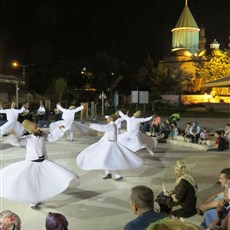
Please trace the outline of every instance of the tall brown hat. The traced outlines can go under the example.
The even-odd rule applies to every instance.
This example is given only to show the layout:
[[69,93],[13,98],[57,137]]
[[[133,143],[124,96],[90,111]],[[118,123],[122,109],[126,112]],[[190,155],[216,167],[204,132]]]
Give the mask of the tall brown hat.
[[113,121],[114,121],[119,117],[115,114],[113,114],[109,116],[112,120]]
[[16,102],[14,101],[12,101],[11,106],[11,108],[16,108]]
[[70,110],[74,110],[76,107],[73,105],[72,104],[69,108]]
[[32,131],[38,126],[36,124],[29,120],[25,119],[22,123],[22,126],[30,133],[34,132]]
[[141,110],[136,111],[133,115],[133,117],[137,118],[141,116],[142,114]]

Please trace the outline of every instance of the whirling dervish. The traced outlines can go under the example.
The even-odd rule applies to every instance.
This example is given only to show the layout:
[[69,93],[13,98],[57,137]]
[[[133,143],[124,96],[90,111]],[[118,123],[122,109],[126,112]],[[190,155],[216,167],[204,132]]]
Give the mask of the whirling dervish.
[[140,125],[142,122],[146,122],[152,120],[152,116],[145,118],[139,118],[142,114],[140,110],[139,110],[134,113],[132,117],[130,117],[122,112],[120,111],[118,112],[120,116],[126,120],[127,124],[127,132],[121,133],[123,134],[118,135],[118,142],[125,146],[134,152],[136,152],[141,149],[146,148],[148,152],[152,155],[154,155],[154,154],[153,150],[156,148],[157,144],[157,140],[156,138],[152,138],[145,134],[140,131]]
[[30,204],[32,209],[40,209],[39,203],[44,201],[61,193],[69,187],[75,187],[79,181],[79,177],[74,173],[62,166],[49,160],[48,159],[45,142],[47,141],[51,142],[56,140],[64,135],[63,127],[61,126],[56,129],[52,134],[45,134],[38,128],[36,124],[28,120],[24,120],[22,124],[23,126],[30,134],[19,138],[12,134],[7,138],[7,142],[15,146],[26,146],[26,155],[25,160],[11,164],[0,170],[0,183],[1,185],[0,196],[12,200]]
[[66,128],[64,128],[67,138],[67,140],[73,141],[74,139],[74,131],[78,131],[85,134],[88,133],[89,129],[88,126],[85,125],[80,122],[78,122],[74,121],[75,117],[75,113],[76,113],[84,109],[84,107],[83,105],[76,108],[76,107],[72,105],[67,109],[63,108],[60,104],[57,104],[57,109],[61,111],[62,113],[62,120],[57,121],[50,124],[50,133],[54,132],[52,131],[54,130],[61,125],[62,125]]
[[24,106],[21,107],[21,109],[16,109],[16,103],[13,101],[10,109],[3,109],[1,104],[0,106],[2,108],[0,109],[0,113],[4,113],[6,114],[7,122],[3,125],[0,128],[0,136],[9,134],[12,130],[16,133],[14,134],[19,137],[22,136],[25,130],[20,122],[18,122],[18,115],[26,110]]
[[76,162],[79,167],[84,170],[105,170],[105,175],[102,179],[108,179],[112,178],[116,181],[123,179],[120,173],[120,170],[127,170],[137,168],[142,166],[144,161],[140,157],[130,150],[118,142],[117,141],[117,130],[115,123],[114,123],[117,118],[117,115],[110,115],[107,119],[108,124],[90,124],[89,126],[90,128],[101,132],[105,132],[105,137],[102,142],[100,139],[98,142],[91,145],[82,151],[76,158]]

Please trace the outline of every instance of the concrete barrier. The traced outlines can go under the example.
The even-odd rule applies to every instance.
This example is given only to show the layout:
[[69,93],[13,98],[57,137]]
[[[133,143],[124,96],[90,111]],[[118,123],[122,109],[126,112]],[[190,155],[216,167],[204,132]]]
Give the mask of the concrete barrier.
[[182,141],[178,140],[171,139],[167,139],[166,142],[170,144],[174,144],[183,146],[197,149],[204,151],[208,151],[206,150],[210,149],[210,147],[205,145],[203,145],[192,143]]

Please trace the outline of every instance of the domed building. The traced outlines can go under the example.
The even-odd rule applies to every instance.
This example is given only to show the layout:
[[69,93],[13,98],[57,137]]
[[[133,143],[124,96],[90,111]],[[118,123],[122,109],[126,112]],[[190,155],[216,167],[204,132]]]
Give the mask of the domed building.
[[182,94],[189,92],[197,92],[200,90],[203,83],[200,75],[199,70],[202,66],[204,62],[206,62],[215,56],[225,55],[224,52],[219,49],[220,45],[216,39],[210,44],[210,48],[206,50],[205,48],[206,44],[205,30],[203,25],[199,28],[189,8],[188,4],[188,0],[185,0],[185,6],[183,10],[175,27],[171,30],[172,34],[172,47],[171,51],[160,63],[168,68],[168,74],[172,79],[176,79],[179,85],[175,91],[170,93]]

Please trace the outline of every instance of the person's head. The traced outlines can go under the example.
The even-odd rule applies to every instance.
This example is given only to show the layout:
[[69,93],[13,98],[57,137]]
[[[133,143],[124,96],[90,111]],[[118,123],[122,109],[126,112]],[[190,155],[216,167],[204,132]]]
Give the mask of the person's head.
[[220,132],[219,130],[215,132],[215,137],[218,138],[221,136],[221,130]]
[[202,128],[204,129],[201,131],[206,133],[207,131],[207,129],[206,128]]
[[177,160],[174,168],[175,176],[178,177],[182,176],[183,174],[187,174],[189,171],[188,167],[185,161],[181,160],[178,161]]
[[222,138],[225,134],[225,130],[220,130],[220,131]]
[[65,216],[59,213],[53,213],[49,212],[46,218],[46,220],[45,224],[46,230],[68,230],[68,222]]
[[191,223],[182,221],[182,220],[175,218],[171,218],[167,217],[150,224],[149,227],[145,230],[197,230],[201,229],[197,226]]
[[11,106],[11,108],[15,109],[16,107],[16,102],[14,101],[12,101]]
[[118,118],[117,114],[111,114],[113,115],[108,116],[110,115],[105,115],[105,117],[108,123],[112,122],[113,120],[113,122],[116,121],[117,117]]
[[152,190],[148,187],[143,185],[139,185],[137,186],[136,186],[131,189],[130,200],[131,204],[131,208],[134,213],[134,214],[139,215],[147,211],[154,209],[154,194]]
[[69,106],[69,110],[74,110],[76,107],[74,105],[70,105],[72,106]]
[[225,128],[226,130],[230,129],[230,124],[226,124]]
[[43,106],[43,101],[41,99],[39,103],[40,103],[40,106]]
[[136,111],[133,115],[133,117],[137,118],[141,116],[142,114],[141,110]]
[[189,127],[191,127],[191,123],[187,123],[186,126],[187,127],[191,128]]
[[177,123],[176,122],[172,122],[171,126],[174,128],[177,127]]
[[221,170],[219,178],[219,182],[220,182],[222,187],[225,187],[225,184],[228,182],[230,182],[230,168],[225,168]]
[[22,123],[22,125],[26,130],[27,132],[36,136],[38,136],[42,134],[42,131],[38,128],[37,124],[29,120],[25,119]]
[[3,230],[20,230],[21,228],[21,221],[18,215],[13,212],[9,210],[5,210],[0,213],[0,229]]
[[198,121],[193,121],[192,125],[194,126],[198,126]]

